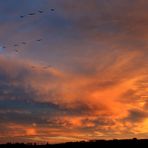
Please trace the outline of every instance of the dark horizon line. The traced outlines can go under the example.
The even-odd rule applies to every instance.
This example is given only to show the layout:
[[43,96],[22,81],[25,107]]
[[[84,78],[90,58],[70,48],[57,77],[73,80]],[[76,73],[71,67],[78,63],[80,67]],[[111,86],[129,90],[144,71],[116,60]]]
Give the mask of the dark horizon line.
[[105,142],[109,142],[120,141],[118,142],[123,141],[147,141],[148,143],[148,138],[128,138],[126,139],[122,138],[124,139],[120,139],[114,138],[116,139],[99,139],[85,140],[77,141],[65,142],[61,143],[63,142],[59,143],[61,142],[57,143],[42,142],[14,142],[0,143],[0,147],[2,145],[33,145],[31,146],[36,145],[43,145],[41,146],[48,145],[60,145],[67,144],[82,143],[90,143]]

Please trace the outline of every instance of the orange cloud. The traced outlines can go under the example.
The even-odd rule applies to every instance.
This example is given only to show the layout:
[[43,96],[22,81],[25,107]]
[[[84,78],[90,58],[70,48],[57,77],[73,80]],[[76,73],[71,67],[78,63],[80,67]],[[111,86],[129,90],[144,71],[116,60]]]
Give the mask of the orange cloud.
[[36,135],[37,132],[36,131],[34,128],[29,128],[27,129],[26,130],[26,134],[27,136],[31,136]]
[[[120,55],[114,62],[101,70],[96,68],[96,71],[90,75],[83,73],[80,74],[76,72],[72,73],[67,71],[63,72],[55,68],[51,68],[43,70],[43,66],[29,61],[7,59],[2,56],[0,60],[0,67],[9,82],[12,86],[21,85],[25,91],[32,92],[33,96],[28,101],[34,101],[40,103],[53,103],[54,105],[58,105],[61,110],[64,110],[62,114],[59,113],[48,119],[48,114],[40,118],[46,119],[45,126],[41,127],[38,126],[34,127],[24,127],[21,125],[12,128],[18,128],[17,132],[13,131],[13,135],[27,137],[34,141],[36,140],[41,141],[45,141],[40,137],[45,133],[45,140],[52,139],[53,136],[58,141],[68,141],[82,139],[103,138],[109,138],[109,132],[111,132],[113,136],[111,137],[120,137],[124,133],[126,133],[128,128],[131,128],[130,132],[134,135],[135,131],[142,131],[146,128],[146,120],[142,121],[138,120],[140,119],[142,114],[138,114],[140,117],[133,119],[141,123],[140,125],[145,125],[143,129],[136,125],[133,127],[132,121],[135,113],[129,111],[133,109],[142,109],[145,113],[144,106],[146,100],[144,96],[147,96],[146,92],[147,88],[147,80],[145,76],[146,72],[147,72],[144,67],[137,68],[133,62],[138,56],[143,56],[136,52],[127,52],[128,59],[125,55]],[[57,132],[53,131],[45,132],[48,128],[48,124],[51,129],[57,127]],[[68,130],[72,130],[72,133],[70,137],[68,135]],[[78,132],[78,138],[75,137],[73,132]],[[128,93],[131,89],[133,93]],[[33,64],[35,68],[31,69]],[[146,118],[148,116],[143,116],[142,118]],[[12,130],[11,126],[7,127]],[[48,137],[49,132],[51,136]],[[23,72],[23,75],[19,74]],[[9,95],[8,91],[7,95]]]

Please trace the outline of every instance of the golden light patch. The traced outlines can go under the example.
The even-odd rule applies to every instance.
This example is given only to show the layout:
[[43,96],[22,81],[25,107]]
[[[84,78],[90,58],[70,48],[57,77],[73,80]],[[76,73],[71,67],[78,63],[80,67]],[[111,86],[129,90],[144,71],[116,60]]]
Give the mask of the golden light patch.
[[37,134],[37,133],[35,128],[27,128],[26,131],[26,135],[28,136],[32,136]]
[[134,131],[136,134],[143,133],[143,134],[148,133],[148,119],[144,119],[144,121],[136,126],[134,129]]

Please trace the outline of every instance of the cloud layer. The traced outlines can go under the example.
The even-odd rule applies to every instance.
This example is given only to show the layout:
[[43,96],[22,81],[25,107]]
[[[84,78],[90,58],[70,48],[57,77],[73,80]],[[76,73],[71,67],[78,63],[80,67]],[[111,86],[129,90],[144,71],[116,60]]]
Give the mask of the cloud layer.
[[[148,114],[147,110],[148,104],[148,70],[147,33],[147,2],[144,0],[140,1],[136,0],[119,0],[118,2],[114,0],[107,0],[103,1],[99,0],[79,0],[81,1],[73,0],[53,0],[45,1],[38,0],[26,1],[22,1],[23,5],[18,5],[18,0],[12,2],[1,0],[0,7],[2,12],[0,18],[0,43],[1,49],[0,56],[0,137],[0,143],[13,141],[26,142],[57,142],[72,141],[102,138],[108,139],[117,138],[133,138],[131,137],[145,138],[148,133],[147,125],[148,123]],[[55,8],[55,12],[47,12],[43,15],[38,15],[34,17],[27,17],[22,20],[18,16],[40,9],[47,10],[50,8]],[[26,40],[27,45],[23,46],[13,47],[13,45]],[[44,38],[41,43],[34,42],[40,38]],[[6,49],[1,48],[6,45]],[[15,52],[16,49],[20,52]]]

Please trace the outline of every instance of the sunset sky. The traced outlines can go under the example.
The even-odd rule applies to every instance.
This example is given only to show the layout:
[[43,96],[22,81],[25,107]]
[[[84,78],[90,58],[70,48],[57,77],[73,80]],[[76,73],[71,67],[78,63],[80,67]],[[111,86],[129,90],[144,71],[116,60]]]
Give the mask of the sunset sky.
[[0,0],[0,143],[13,142],[34,142],[43,143],[45,142],[54,143],[95,139],[134,138],[148,138],[148,0]]

